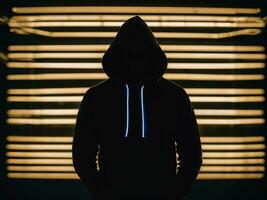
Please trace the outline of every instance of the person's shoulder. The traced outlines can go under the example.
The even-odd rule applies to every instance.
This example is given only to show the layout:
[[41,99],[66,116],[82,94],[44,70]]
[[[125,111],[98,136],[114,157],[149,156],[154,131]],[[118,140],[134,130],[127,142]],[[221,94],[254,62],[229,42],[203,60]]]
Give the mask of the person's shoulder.
[[169,91],[176,95],[181,96],[188,96],[187,92],[186,92],[185,88],[184,88],[178,83],[171,80],[169,80],[165,78],[162,77],[162,79],[163,87],[164,87]]
[[86,89],[85,94],[85,95],[92,96],[97,96],[97,95],[102,93],[102,92],[106,91],[108,86],[109,86],[108,81],[109,83],[109,79],[96,83],[98,84],[93,85],[90,87]]

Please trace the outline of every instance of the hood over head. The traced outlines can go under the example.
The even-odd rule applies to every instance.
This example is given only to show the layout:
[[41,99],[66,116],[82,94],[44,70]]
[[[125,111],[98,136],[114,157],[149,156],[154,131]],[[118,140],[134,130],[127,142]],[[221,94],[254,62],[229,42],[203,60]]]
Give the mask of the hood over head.
[[102,60],[102,64],[104,72],[106,73],[108,77],[114,80],[125,83],[132,83],[143,84],[150,81],[157,81],[165,72],[167,68],[167,59],[165,54],[161,48],[158,42],[154,36],[151,30],[145,22],[137,15],[130,18],[123,23],[114,39],[104,54]]

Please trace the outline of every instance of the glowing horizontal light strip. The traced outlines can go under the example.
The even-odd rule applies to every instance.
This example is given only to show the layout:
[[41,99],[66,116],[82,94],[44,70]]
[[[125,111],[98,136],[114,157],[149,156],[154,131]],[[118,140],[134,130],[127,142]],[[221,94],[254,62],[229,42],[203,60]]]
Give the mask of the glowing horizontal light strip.
[[250,88],[252,89],[246,88],[185,88],[186,92],[189,94],[195,95],[199,94],[204,95],[217,95],[219,90],[221,95],[259,95],[264,94],[264,89],[258,88]]
[[263,172],[265,171],[265,167],[263,166],[202,166],[200,170],[200,172]]
[[249,150],[253,149],[254,150],[258,150],[258,149],[260,150],[265,149],[265,145],[263,144],[202,144],[202,148],[205,150]]
[[[86,90],[90,88],[91,87],[71,87],[69,88],[40,88],[16,89],[9,89],[7,90],[7,94],[13,95],[16,94],[31,95],[40,94],[38,95],[51,94],[83,94],[87,91]],[[255,89],[258,90],[260,89]]]
[[79,102],[83,99],[82,98],[81,96],[47,96],[9,96],[7,99],[8,102]]
[[25,158],[30,157],[31,159],[31,157],[48,158],[72,158],[72,153],[70,152],[8,152],[10,151],[6,152],[6,156],[9,157],[27,157]]
[[[14,21],[11,21],[8,23],[10,27],[120,27],[125,22],[123,21],[74,21],[76,22],[68,21],[53,21],[31,22],[26,22],[22,21],[18,22]],[[172,21],[174,22],[168,22],[160,21],[158,22],[154,21],[152,22],[148,21],[146,22],[149,27],[228,27],[235,28],[240,27],[244,28],[257,27],[265,27],[265,25],[263,21],[253,22],[192,22],[188,21],[182,22]]]
[[[262,31],[261,29],[251,28],[245,28],[247,29],[243,29],[227,32],[213,33],[193,32],[195,33],[189,32],[153,32],[156,38],[188,38],[209,39],[219,39],[233,37],[243,35],[257,35],[261,33]],[[74,38],[78,37],[89,38],[93,37],[100,38],[113,38],[116,36],[117,32],[92,32],[94,31],[88,32],[52,32],[34,28],[28,28],[22,27],[24,28],[10,28],[10,31],[13,32],[20,34],[33,34],[40,35],[48,37],[70,37]]]
[[7,164],[27,164],[25,165],[32,164],[60,164],[71,165],[73,164],[72,159],[63,159],[59,158],[49,159],[15,159],[11,158],[6,160]]
[[78,111],[77,109],[11,109],[7,111],[8,116],[30,116],[51,115],[65,115],[63,116],[70,115],[76,115]]
[[12,178],[33,179],[79,179],[78,175],[75,173],[7,173],[7,178]]
[[53,125],[51,124],[58,125],[74,125],[76,120],[75,119],[75,118],[70,119],[66,118],[57,119],[52,118],[44,119],[24,118],[8,118],[6,122],[9,124],[16,124],[20,125],[24,124],[35,125]]
[[260,142],[264,142],[265,140],[266,139],[262,136],[251,136],[235,137],[209,137],[211,136],[206,137],[202,136],[201,138],[201,142],[204,143],[245,143]]
[[260,124],[265,124],[265,119],[263,118],[256,118],[246,119],[240,118],[242,119],[198,119],[197,122],[198,124],[203,125],[237,125]]
[[[53,125],[51,124],[58,125],[74,125],[75,123],[75,118],[70,118],[72,119],[66,118],[49,118],[47,119],[43,118],[39,119],[31,118],[8,118],[6,122],[9,124],[14,124],[21,125],[25,124],[34,125]],[[233,118],[235,119],[197,119],[198,124],[201,125],[241,125],[248,124],[264,124],[266,119],[262,118],[243,118],[237,119]]]
[[69,144],[7,144],[6,147],[7,149],[16,150],[71,150],[71,145]]
[[243,158],[245,159],[240,158],[240,159],[235,158],[233,159],[203,159],[203,165],[242,165],[259,164],[264,164],[265,162],[265,160],[263,159],[251,159]]
[[265,152],[261,152],[255,151],[257,152],[202,152],[202,158],[246,158],[261,157],[265,157]]
[[[208,95],[217,95],[219,90],[221,95],[260,95],[264,94],[264,89],[260,88],[250,88],[252,89],[244,88],[184,88],[188,94],[197,95],[195,94]],[[37,95],[52,94],[84,94],[89,87],[73,87],[69,88],[40,88],[10,89],[8,89],[6,93],[14,95],[15,94],[32,95],[39,94]]]
[[[265,67],[265,63],[258,62],[240,63],[178,63],[170,62],[169,61],[167,70],[170,69],[210,69],[214,70],[221,69],[254,69],[263,68]],[[33,68],[54,69],[102,69],[102,64],[97,62],[79,63],[81,62],[71,63],[55,63],[47,62],[43,63],[31,62],[8,62],[7,65],[10,68]]]
[[[78,111],[77,109],[9,109],[6,114],[10,117],[22,116],[26,117],[33,116],[57,115],[62,115],[67,116],[76,115]],[[264,114],[264,110],[259,110],[261,109],[255,110],[249,109],[245,110],[239,109],[196,109],[194,110],[196,115],[203,115],[208,116],[212,115],[221,116],[261,116]]]
[[245,60],[254,59],[266,59],[266,55],[265,54],[245,53],[166,53],[166,55],[170,60],[170,58],[175,59],[181,58],[200,59],[247,59]]
[[[182,73],[165,73],[163,76],[164,78],[174,80],[199,80],[228,81],[235,81],[256,80],[264,80],[264,75],[262,74],[202,74]],[[7,76],[8,81],[9,80],[88,80],[92,79],[99,80],[108,79],[108,76],[104,73],[44,73],[42,74],[12,74]]]
[[184,7],[152,6],[63,6],[65,7],[59,6],[51,6],[47,7],[12,7],[12,11],[16,13],[74,13],[128,13],[126,14],[132,13],[136,14],[137,13],[150,13],[163,14],[161,13],[175,14],[179,13],[180,14],[186,13],[199,14],[257,14],[261,12],[261,8],[232,8],[210,7]]
[[[72,165],[72,158],[70,159],[56,158],[50,159],[44,158],[46,159],[34,159],[30,158],[24,159],[13,158],[9,158],[8,160],[7,158],[7,164],[23,164],[27,165],[34,164],[51,164],[49,165],[55,164],[59,164]],[[264,164],[266,160],[262,159],[240,159],[234,158],[236,159],[203,159],[203,166],[206,165],[232,165],[230,164],[237,165],[241,165],[260,164]]]
[[[248,60],[252,59],[261,60],[266,59],[266,55],[262,53],[166,53],[167,58],[172,59],[183,59],[187,58],[194,59],[243,59]],[[72,58],[70,59],[79,58],[95,58],[95,59],[103,57],[104,53],[93,52],[87,53],[65,53],[67,52],[61,53],[54,52],[52,53],[9,53],[8,56],[9,59],[22,59],[27,58],[25,59],[53,58]]]
[[[255,110],[246,109],[248,110],[242,109],[244,110],[240,109],[194,109],[196,115],[211,116],[209,115],[222,116],[260,116],[264,115],[264,110],[259,110],[261,109]],[[27,110],[23,111],[25,112],[20,111],[23,113],[27,113]]]
[[[72,141],[72,136],[20,136],[11,135],[7,136],[7,141],[10,142],[40,142],[59,143],[71,143]],[[266,139],[262,136],[251,136],[233,137],[229,137],[231,136],[225,137],[221,137],[205,136],[201,136],[201,142],[204,143],[243,143],[260,142],[264,142],[265,140]]]
[[197,179],[260,179],[264,178],[264,173],[199,173]]
[[[71,150],[71,144],[7,144],[6,147],[7,149],[16,150]],[[249,150],[247,149],[252,150],[250,149],[256,150],[260,150],[265,149],[265,145],[263,144],[215,144],[202,144],[203,151],[204,150]]]
[[[266,67],[264,63],[168,63],[168,69],[214,69],[212,70],[221,69],[255,69],[262,68]],[[46,69],[48,68],[55,69],[59,68],[60,69],[102,69],[102,65],[99,63],[45,63],[15,62],[10,62],[6,65],[10,68],[42,68]]]
[[53,171],[70,172],[75,172],[74,167],[72,166],[7,166],[7,170],[10,171],[40,171],[44,172]]
[[250,62],[251,63],[168,63],[168,68],[166,69],[210,69],[214,70],[219,69],[251,69],[264,68],[266,64],[258,62],[257,63],[253,62],[254,63]]
[[[7,177],[9,178],[13,178],[32,179],[79,179],[78,175],[75,173],[7,173]],[[264,173],[199,173],[197,179],[261,179],[264,177]]]
[[41,142],[58,143],[71,143],[72,141],[72,137],[68,136],[58,136],[60,137],[54,136],[14,136],[11,135],[7,136],[7,141],[10,142]]
[[[251,52],[264,51],[264,46],[240,45],[168,45],[162,44],[161,47],[164,51],[210,51],[208,52],[215,51],[219,51],[226,52],[224,51],[240,52],[244,51],[247,52]],[[69,51],[73,52],[77,51],[81,52],[82,51],[105,51],[108,49],[109,45],[97,44],[88,44],[86,45],[10,45],[8,48],[9,51]]]
[[264,96],[240,96],[228,97],[229,96],[220,97],[216,96],[204,97],[193,96],[189,99],[193,102],[227,102],[231,103],[242,102],[264,102],[265,100]]
[[[87,15],[66,15],[60,14],[62,15],[40,15],[12,16],[9,20],[10,22],[17,21],[25,21],[29,22],[30,21],[53,21],[57,20],[64,21],[93,21],[91,20],[100,21],[116,21],[118,20],[125,21],[130,18],[134,16],[132,15],[115,15],[117,14],[109,15],[102,14],[94,15],[93,14]],[[261,17],[248,17],[226,16],[212,15],[214,16],[208,15],[210,16],[196,15],[143,15],[139,14],[139,15],[143,20],[152,21],[221,21],[226,22],[224,21],[243,22],[256,22],[261,21]]]
[[[72,153],[70,152],[15,152],[10,151],[6,152],[6,154],[7,157],[22,157],[29,158],[33,157],[46,158],[72,158]],[[242,158],[265,157],[265,152],[257,151],[253,152],[203,152],[202,155],[203,158]]]
[[[44,62],[46,63],[42,63],[18,62],[8,62],[7,65],[10,68],[40,68],[49,69],[47,68],[56,69],[102,69],[102,65],[99,63],[61,63],[50,63]],[[258,64],[256,63],[256,65],[260,65]]]
[[[261,172],[265,171],[265,167],[261,166],[202,166],[200,172]],[[70,166],[7,166],[7,170],[10,171],[40,171],[44,172],[51,171],[73,172],[75,172],[74,167]]]
[[248,75],[244,74],[240,75],[242,74],[191,74],[187,73],[183,74],[175,73],[166,73],[162,76],[165,78],[173,80],[207,80],[226,81],[234,81],[241,80],[239,81],[250,80],[262,80],[264,79],[264,75],[252,74]]

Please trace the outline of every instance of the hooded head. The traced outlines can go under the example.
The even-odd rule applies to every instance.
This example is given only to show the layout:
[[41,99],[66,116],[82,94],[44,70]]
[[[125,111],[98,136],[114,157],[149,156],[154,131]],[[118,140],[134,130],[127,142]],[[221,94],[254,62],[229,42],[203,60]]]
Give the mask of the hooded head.
[[130,18],[123,23],[114,39],[105,53],[102,59],[102,63],[103,69],[109,78],[125,83],[136,83],[143,84],[150,81],[157,81],[165,72],[167,68],[167,59],[165,54],[161,48],[158,42],[154,36],[151,30],[147,25],[138,15]]

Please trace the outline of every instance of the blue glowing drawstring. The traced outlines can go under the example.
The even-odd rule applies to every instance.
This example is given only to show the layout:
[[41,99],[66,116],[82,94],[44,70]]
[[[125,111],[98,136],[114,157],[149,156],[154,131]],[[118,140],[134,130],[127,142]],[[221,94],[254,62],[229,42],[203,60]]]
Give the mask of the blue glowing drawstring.
[[[142,116],[142,138],[145,138],[145,117],[143,96],[144,84],[141,88],[141,100]],[[126,124],[125,139],[128,135],[129,125],[129,88],[127,83],[126,85],[126,89],[127,95],[126,99],[127,101],[126,108],[127,112],[126,119]]]
[[126,84],[127,94],[127,103],[126,107],[127,111],[127,117],[126,115],[127,120],[126,129],[125,137],[127,137],[128,133],[129,123],[129,89],[128,84]]
[[142,136],[144,139],[145,135],[145,130],[144,115],[144,105],[143,98],[143,94],[144,84],[141,88],[141,99],[142,113]]

